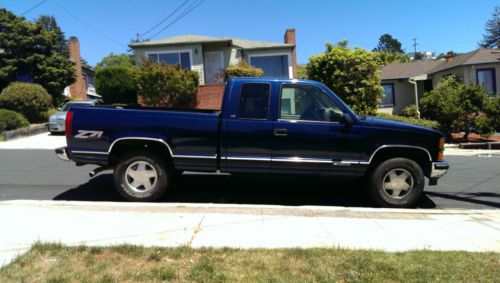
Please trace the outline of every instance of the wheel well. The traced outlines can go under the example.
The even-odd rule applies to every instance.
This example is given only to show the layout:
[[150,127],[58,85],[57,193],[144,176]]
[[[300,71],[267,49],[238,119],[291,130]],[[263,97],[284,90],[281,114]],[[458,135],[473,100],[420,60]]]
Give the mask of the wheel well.
[[141,150],[144,151],[154,152],[157,156],[162,157],[168,162],[171,161],[171,156],[169,148],[163,143],[158,141],[146,140],[125,140],[119,141],[115,144],[113,146],[109,155],[109,164],[114,165],[120,160],[121,156],[129,152]]
[[426,177],[430,175],[431,167],[431,162],[428,154],[425,150],[416,148],[390,147],[386,148],[383,148],[376,152],[370,163],[369,167],[369,171],[374,169],[381,163],[389,159],[394,158],[407,158],[416,162],[422,169]]

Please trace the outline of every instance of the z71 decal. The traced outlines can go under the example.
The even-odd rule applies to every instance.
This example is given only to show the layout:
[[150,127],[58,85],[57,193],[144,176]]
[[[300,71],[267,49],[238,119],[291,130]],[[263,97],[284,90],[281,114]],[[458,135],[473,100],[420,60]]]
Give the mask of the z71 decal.
[[97,139],[101,137],[103,133],[102,131],[96,131],[82,130],[78,130],[78,134],[74,136],[75,138],[84,139]]

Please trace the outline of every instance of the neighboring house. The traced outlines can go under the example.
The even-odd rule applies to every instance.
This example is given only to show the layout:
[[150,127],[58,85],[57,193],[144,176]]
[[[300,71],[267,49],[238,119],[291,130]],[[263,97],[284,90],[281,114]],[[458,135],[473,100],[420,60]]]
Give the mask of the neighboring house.
[[284,43],[265,42],[225,37],[214,37],[195,35],[181,35],[168,38],[133,43],[129,46],[134,50],[136,63],[138,66],[146,57],[155,62],[164,62],[170,64],[179,64],[181,68],[195,71],[199,73],[200,85],[218,84],[223,82],[220,74],[227,66],[236,64],[242,60],[251,65],[262,69],[265,77],[294,78],[296,73],[295,29],[287,29],[284,38]]
[[416,103],[423,96],[424,92],[430,91],[440,82],[442,78],[453,74],[467,83],[475,83],[483,86],[494,96],[500,95],[500,50],[498,49],[485,49],[481,48],[455,57],[449,57],[445,59],[435,60],[427,60],[414,62],[390,64],[383,67],[381,72],[384,95],[378,111],[394,114],[400,114],[405,106]]
[[94,70],[83,65],[81,61],[80,48],[78,38],[74,37],[70,37],[69,42],[69,55],[70,59],[75,65],[76,72],[75,77],[75,81],[72,85],[65,87],[63,95],[67,97],[80,100],[95,99],[101,99],[101,96],[97,94],[94,86],[95,74]]

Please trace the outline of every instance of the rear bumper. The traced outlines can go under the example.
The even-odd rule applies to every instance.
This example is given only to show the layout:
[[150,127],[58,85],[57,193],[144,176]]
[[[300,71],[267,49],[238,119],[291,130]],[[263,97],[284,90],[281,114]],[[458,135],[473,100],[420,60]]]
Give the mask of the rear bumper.
[[55,151],[56,154],[61,160],[68,161],[70,160],[67,154],[67,148],[66,147],[62,147],[55,149]]

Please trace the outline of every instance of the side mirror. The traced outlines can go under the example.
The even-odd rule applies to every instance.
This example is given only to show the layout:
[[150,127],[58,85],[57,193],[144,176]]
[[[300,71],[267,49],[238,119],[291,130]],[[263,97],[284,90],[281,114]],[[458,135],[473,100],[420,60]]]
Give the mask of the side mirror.
[[342,123],[348,125],[350,125],[354,124],[354,121],[351,116],[347,113],[343,113],[343,115],[340,121]]

